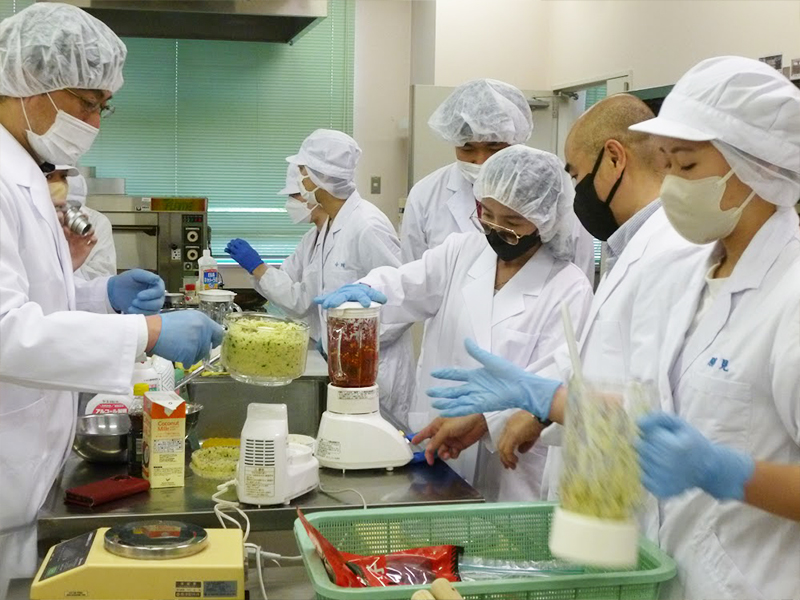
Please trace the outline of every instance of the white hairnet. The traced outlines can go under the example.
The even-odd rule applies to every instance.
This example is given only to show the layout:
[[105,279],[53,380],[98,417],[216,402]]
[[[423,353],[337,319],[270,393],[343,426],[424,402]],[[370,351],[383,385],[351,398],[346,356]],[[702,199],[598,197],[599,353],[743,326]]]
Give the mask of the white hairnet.
[[84,11],[72,6],[58,3],[36,3],[0,23],[0,95],[14,97],[28,97],[66,88],[105,90],[115,93],[123,84],[122,72],[127,52],[126,46],[109,27]]
[[346,199],[355,192],[356,186],[353,180],[339,178],[326,175],[315,170],[309,167],[306,167],[309,177],[314,184],[330,193],[334,198]]
[[468,82],[456,88],[431,116],[428,122],[429,127],[447,142],[459,147],[469,142],[503,142],[509,144],[521,144],[529,139],[533,130],[532,114],[527,100],[520,90],[506,83],[490,79],[481,79]]
[[514,145],[495,154],[484,163],[475,185],[475,194],[478,199],[491,198],[515,211],[536,225],[543,242],[558,259],[571,260],[573,255],[572,222],[569,217],[572,212],[574,189],[562,162],[554,154],[522,145]]
[[279,191],[277,195],[282,196],[289,196],[301,193],[300,192],[299,182],[301,175],[298,166],[290,163],[287,168],[285,183],[284,188]]
[[85,205],[88,192],[88,188],[86,180],[83,175],[79,173],[79,174],[67,177],[68,191],[67,202],[78,203],[82,206]]
[[780,206],[793,206],[800,196],[800,91],[777,70],[757,60],[733,56],[710,58],[697,64],[680,79],[665,100],[657,118],[634,125],[630,129],[661,136],[692,141],[710,141],[723,155],[739,178],[765,200]]

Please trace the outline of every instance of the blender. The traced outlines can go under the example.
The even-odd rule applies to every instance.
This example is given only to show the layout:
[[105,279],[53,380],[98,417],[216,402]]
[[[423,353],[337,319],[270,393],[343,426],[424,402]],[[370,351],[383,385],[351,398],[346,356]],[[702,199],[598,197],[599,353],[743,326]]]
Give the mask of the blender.
[[365,309],[360,303],[349,302],[327,312],[328,369],[330,380],[327,395],[327,409],[322,415],[317,438],[316,456],[321,466],[340,470],[375,469],[392,469],[409,463],[414,455],[402,432],[381,417],[379,405],[379,389],[377,382],[379,355],[380,304],[374,303]]

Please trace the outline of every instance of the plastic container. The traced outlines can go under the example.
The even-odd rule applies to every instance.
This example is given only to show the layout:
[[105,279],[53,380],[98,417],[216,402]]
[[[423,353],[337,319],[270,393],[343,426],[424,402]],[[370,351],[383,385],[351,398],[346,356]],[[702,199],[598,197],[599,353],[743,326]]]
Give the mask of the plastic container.
[[199,303],[199,310],[216,322],[222,326],[225,316],[233,312],[242,312],[242,310],[238,305],[234,303],[235,293],[230,291],[218,289],[211,289],[207,290],[202,290],[198,293]]
[[362,388],[374,386],[377,380],[379,361],[379,323],[380,305],[374,302],[368,309],[358,303],[348,302],[335,309],[329,310],[327,314],[328,348],[328,368],[331,385],[342,388]]
[[152,365],[159,377],[159,384],[158,391],[174,391],[176,384],[175,369],[173,363],[167,359],[156,355],[151,357]]
[[[161,376],[154,366],[152,358],[145,357],[143,360],[139,360],[134,366],[134,370],[132,380],[132,385],[134,389],[134,396],[143,400],[144,393],[148,391],[159,391],[161,388]],[[148,389],[139,388],[140,393],[136,393],[136,389],[138,384],[146,385]]]
[[128,413],[133,400],[132,396],[105,394],[97,394],[86,404],[85,415],[98,414],[105,414]]
[[212,257],[209,249],[204,249],[202,257],[198,261],[198,279],[196,291],[200,292],[204,290],[217,289],[220,281],[217,261]]
[[[555,504],[550,503],[501,503],[497,504],[454,505],[318,512],[305,516],[339,550],[364,555],[381,554],[411,548],[454,543],[464,548],[464,555],[489,559],[542,561],[554,558],[548,548],[548,538]],[[549,577],[501,579],[456,583],[455,588],[466,598],[481,600],[506,600],[615,599],[657,600],[661,585],[676,575],[676,563],[649,540],[640,538],[637,563],[632,570],[603,570],[587,568],[581,574],[555,574]],[[294,526],[295,536],[317,599],[344,600],[407,600],[420,586],[397,586],[382,588],[343,588],[333,584],[301,523],[297,519]]]
[[[275,386],[286,385],[304,374],[308,351],[309,329],[306,324],[276,317],[262,313],[238,312],[226,315],[224,319],[225,334],[221,348],[221,366],[234,379],[247,383],[266,386]],[[207,368],[212,371],[220,371],[207,363]]]
[[197,295],[197,285],[194,283],[187,283],[184,287],[184,294],[185,306],[197,306],[199,302]]
[[587,382],[582,387],[573,381],[570,385],[564,429],[563,469],[559,487],[560,508],[555,513],[550,544],[553,554],[565,560],[605,567],[626,567],[636,564],[638,531],[635,513],[643,498],[637,454],[634,445],[637,434],[636,424],[626,408],[644,401],[641,396],[644,388],[634,383],[627,390],[621,385]]

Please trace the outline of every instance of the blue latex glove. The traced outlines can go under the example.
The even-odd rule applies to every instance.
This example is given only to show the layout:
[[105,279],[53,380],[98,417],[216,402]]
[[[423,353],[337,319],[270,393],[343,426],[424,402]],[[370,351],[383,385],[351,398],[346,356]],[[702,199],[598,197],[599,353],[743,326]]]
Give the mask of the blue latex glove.
[[165,285],[162,279],[156,274],[140,269],[131,269],[109,279],[107,286],[109,302],[116,311],[128,314],[141,314],[148,315],[157,314],[162,308],[165,298]]
[[232,240],[226,245],[225,250],[236,262],[251,274],[259,266],[264,263],[257,252],[247,241],[237,238]]
[[517,408],[526,410],[542,420],[547,420],[555,392],[561,386],[561,382],[549,379],[527,372],[502,358],[483,350],[472,340],[468,339],[465,343],[468,354],[485,366],[477,369],[447,368],[432,371],[432,376],[438,379],[466,382],[462,386],[430,388],[427,392],[428,396],[441,399],[432,403],[434,407],[441,410],[444,417],[451,417]]
[[365,307],[369,307],[373,301],[382,304],[387,303],[387,297],[381,292],[372,288],[366,284],[357,283],[345,285],[333,292],[314,298],[314,302],[321,305],[326,310],[339,307],[346,302],[358,302]]
[[153,353],[175,362],[182,362],[187,368],[209,355],[211,348],[221,344],[223,337],[223,328],[198,310],[186,310],[167,313],[161,315],[161,331],[158,339],[152,349]]
[[698,487],[719,500],[731,499],[742,500],[744,496],[744,487],[753,475],[755,464],[751,457],[741,452],[714,444],[701,433],[678,416],[661,412],[656,412],[639,419],[641,437],[637,444],[643,485],[658,498],[668,498]]

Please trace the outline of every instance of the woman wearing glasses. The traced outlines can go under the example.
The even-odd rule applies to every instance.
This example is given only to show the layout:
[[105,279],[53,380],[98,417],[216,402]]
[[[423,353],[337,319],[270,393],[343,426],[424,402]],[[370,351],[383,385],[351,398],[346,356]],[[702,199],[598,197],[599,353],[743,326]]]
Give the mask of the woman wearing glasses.
[[[484,162],[474,190],[480,199],[480,212],[472,215],[477,231],[450,235],[443,244],[425,252],[421,259],[398,268],[384,267],[375,269],[359,282],[316,300],[328,309],[346,301],[385,302],[381,317],[383,323],[407,323],[429,319],[408,422],[415,432],[429,424],[436,429],[442,423],[424,391],[434,384],[429,372],[446,365],[478,366],[463,348],[467,337],[520,366],[546,364],[563,340],[559,306],[566,302],[576,328],[582,328],[591,303],[592,289],[583,272],[572,263],[573,188],[557,156],[519,144],[502,150]],[[525,454],[515,471],[504,471],[498,458],[483,448],[480,459],[477,445],[466,451],[450,452],[451,466],[491,500],[509,500],[538,498],[545,456],[542,452]],[[478,439],[489,431],[486,420],[471,433]]]

